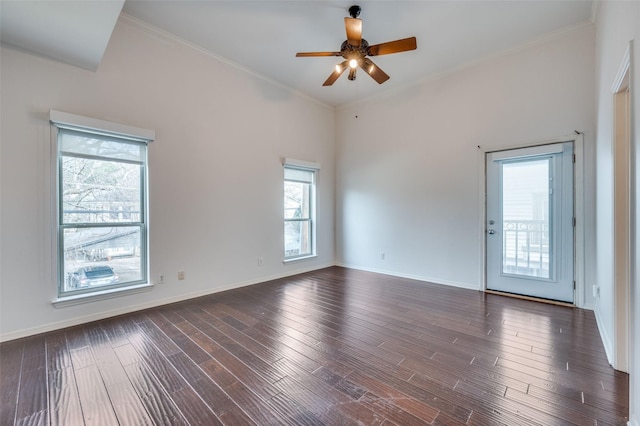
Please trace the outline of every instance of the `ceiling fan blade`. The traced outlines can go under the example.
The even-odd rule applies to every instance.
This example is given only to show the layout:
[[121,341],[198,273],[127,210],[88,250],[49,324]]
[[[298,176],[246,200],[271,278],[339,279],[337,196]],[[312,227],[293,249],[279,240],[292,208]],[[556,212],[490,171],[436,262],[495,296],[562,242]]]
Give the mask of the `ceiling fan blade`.
[[364,58],[361,65],[361,68],[374,79],[377,83],[381,84],[388,80],[390,77],[369,59],[368,58]]
[[415,37],[406,38],[398,40],[369,46],[368,51],[368,55],[371,56],[383,55],[407,51],[414,50],[417,48],[417,43]]
[[347,39],[348,42],[351,46],[358,47],[361,45],[362,35],[362,20],[357,18],[352,18],[344,17]]
[[337,65],[336,66],[334,71],[327,79],[323,84],[323,86],[329,86],[333,84],[342,74],[348,66],[348,61],[343,61],[343,62]]
[[296,52],[296,57],[314,57],[333,56],[341,56],[341,52],[298,52],[297,54]]

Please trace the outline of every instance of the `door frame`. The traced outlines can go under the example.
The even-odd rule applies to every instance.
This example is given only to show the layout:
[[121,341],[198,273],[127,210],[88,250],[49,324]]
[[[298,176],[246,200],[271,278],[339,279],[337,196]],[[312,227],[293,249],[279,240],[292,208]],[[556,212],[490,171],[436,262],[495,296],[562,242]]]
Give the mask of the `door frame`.
[[575,159],[574,168],[574,214],[576,222],[574,233],[574,269],[575,289],[574,306],[585,308],[584,253],[584,140],[583,134],[576,131],[572,134],[548,139],[526,142],[504,146],[478,146],[479,175],[479,199],[480,203],[479,210],[479,241],[481,257],[480,267],[481,287],[482,292],[487,291],[487,244],[486,211],[487,181],[486,158],[488,153],[566,142],[573,142]]
[[633,106],[631,96],[632,83],[631,72],[631,55],[633,42],[629,42],[620,67],[611,88],[613,108],[613,132],[612,136],[613,164],[613,181],[612,185],[614,222],[612,226],[613,244],[613,327],[613,335],[611,363],[614,368],[629,373],[630,347],[632,343],[631,324],[631,283],[635,276],[636,272],[633,260],[636,248],[633,239],[636,225],[633,215],[633,180],[635,172],[632,168],[632,156],[633,152],[631,114]]

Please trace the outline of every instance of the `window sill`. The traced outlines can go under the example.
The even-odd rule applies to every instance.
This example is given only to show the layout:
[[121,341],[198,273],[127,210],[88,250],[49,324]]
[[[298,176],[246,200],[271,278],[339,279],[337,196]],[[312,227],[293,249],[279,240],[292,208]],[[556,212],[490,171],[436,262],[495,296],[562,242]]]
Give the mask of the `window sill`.
[[285,259],[284,258],[283,263],[289,263],[304,260],[315,258],[318,256],[314,254],[313,255],[303,256],[293,258]]
[[131,286],[117,288],[70,296],[60,297],[55,299],[51,302],[54,307],[59,308],[81,304],[118,297],[125,295],[138,293],[151,290],[154,285],[150,283],[145,283]]

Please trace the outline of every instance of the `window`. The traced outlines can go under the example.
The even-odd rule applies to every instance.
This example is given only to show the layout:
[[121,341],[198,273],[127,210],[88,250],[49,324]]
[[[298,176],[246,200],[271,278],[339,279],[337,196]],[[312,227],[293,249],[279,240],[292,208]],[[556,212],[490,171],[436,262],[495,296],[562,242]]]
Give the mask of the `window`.
[[315,182],[318,166],[313,163],[286,160],[284,168],[284,259],[286,260],[315,256]]
[[147,284],[148,268],[147,225],[147,143],[153,139],[153,132],[59,112],[51,111],[51,121],[56,130],[57,236],[58,297],[81,295]]

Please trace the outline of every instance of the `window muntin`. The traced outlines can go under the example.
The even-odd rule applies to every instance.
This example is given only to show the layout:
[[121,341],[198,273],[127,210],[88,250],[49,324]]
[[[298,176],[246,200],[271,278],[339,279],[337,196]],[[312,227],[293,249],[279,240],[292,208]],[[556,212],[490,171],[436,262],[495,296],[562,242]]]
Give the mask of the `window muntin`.
[[147,142],[108,135],[104,133],[58,128],[57,138],[58,198],[58,296],[63,297],[147,283],[147,254],[146,197],[147,177],[146,166]]
[[284,171],[284,254],[285,260],[311,256],[315,254],[314,233],[313,225],[315,204],[315,170],[285,166]]

